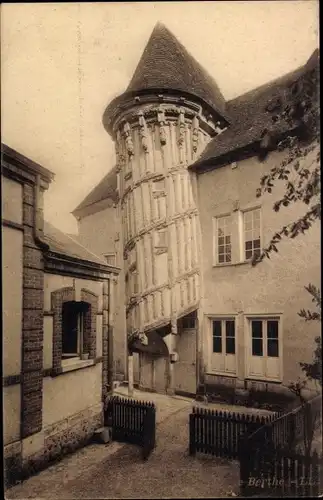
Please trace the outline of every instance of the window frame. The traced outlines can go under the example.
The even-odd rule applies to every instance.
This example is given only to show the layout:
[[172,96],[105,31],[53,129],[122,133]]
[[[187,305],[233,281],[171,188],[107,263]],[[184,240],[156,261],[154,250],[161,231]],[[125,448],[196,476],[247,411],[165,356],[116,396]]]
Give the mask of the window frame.
[[[62,351],[61,355],[62,359],[62,366],[64,366],[74,362],[78,360],[81,360],[84,353],[84,338],[85,324],[86,318],[85,316],[86,310],[80,307],[81,301],[77,301],[71,300],[69,301],[64,301],[62,304],[62,332],[61,330],[62,338]],[[64,329],[64,316],[63,312],[64,304],[72,303],[78,310],[76,311],[77,319],[77,340],[76,338],[77,347],[76,352],[64,353],[63,349],[64,341],[63,343]],[[91,307],[90,303],[85,303],[87,307]]]
[[[164,176],[163,178],[153,179],[152,184],[152,189],[153,197],[156,198],[161,197],[165,197],[166,195],[166,179]],[[165,183],[163,189],[156,189],[156,184],[161,182]]]
[[[239,226],[240,232],[240,243],[241,247],[240,252],[240,257],[242,262],[249,262],[253,259],[253,255],[249,258],[246,257],[246,251],[245,246],[246,242],[245,229],[245,214],[259,210],[259,226],[260,244],[259,253],[262,249],[263,240],[262,221],[262,210],[260,205],[254,205],[256,206],[249,207],[240,211],[241,216],[240,217],[240,222]],[[254,241],[256,240],[251,240]]]
[[[193,312],[181,317],[180,319],[180,323],[181,329],[186,330],[195,330],[197,327],[197,316],[195,312]],[[195,326],[191,326],[193,323],[194,325]],[[190,326],[186,326],[189,325],[190,325]]]
[[[128,300],[130,300],[140,294],[140,285],[139,278],[140,278],[137,266],[137,262],[133,262],[129,267],[129,268],[125,276],[126,288],[127,289],[128,287]],[[136,290],[137,287],[137,292]]]
[[[283,379],[283,313],[250,313],[245,315],[245,331],[244,342],[246,347],[245,368],[245,377],[246,379],[270,382],[282,383]],[[252,343],[252,335],[251,322],[256,320],[266,322],[266,329],[263,328],[263,356],[256,356],[265,360],[267,359],[268,339],[267,331],[268,333],[267,322],[271,320],[278,320],[278,357],[273,357],[278,359],[279,373],[278,378],[274,378],[264,375],[266,376],[255,375],[251,373]]]
[[[155,253],[163,253],[168,251],[168,231],[166,226],[165,228],[161,228],[155,231],[154,238],[154,247]],[[160,245],[158,240],[159,238],[159,233],[161,233],[162,231],[165,235],[165,240],[166,240],[164,245]]]
[[[211,375],[217,375],[230,378],[237,378],[238,374],[239,353],[238,344],[238,339],[237,335],[238,331],[238,315],[234,313],[229,314],[220,314],[208,315],[207,318],[209,326],[208,330],[209,332],[207,345],[209,346],[208,367],[208,373]],[[219,354],[223,356],[229,355],[235,357],[235,372],[223,371],[212,368],[212,354]],[[223,352],[223,345],[226,350],[226,333],[225,322],[227,321],[234,321],[234,328],[235,350],[235,354]],[[222,353],[213,353],[213,321],[221,321],[221,335]]]
[[[234,264],[233,259],[233,253],[232,228],[234,221],[234,213],[230,212],[213,217],[213,266],[222,266]],[[219,262],[219,255],[218,232],[219,226],[218,222],[222,219],[225,219],[230,217],[231,221],[230,242],[231,260],[229,261]]]

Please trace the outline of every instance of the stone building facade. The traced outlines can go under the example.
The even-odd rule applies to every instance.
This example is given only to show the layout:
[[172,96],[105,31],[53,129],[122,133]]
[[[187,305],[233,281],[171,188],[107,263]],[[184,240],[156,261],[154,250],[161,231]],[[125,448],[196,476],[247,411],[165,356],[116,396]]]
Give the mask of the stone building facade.
[[[299,207],[295,206],[277,216],[272,209],[273,200],[255,198],[261,176],[284,157],[285,153],[267,149],[266,161],[261,161],[261,152],[272,129],[271,109],[298,80],[302,74],[317,64],[317,54],[303,67],[227,103],[216,83],[166,28],[158,23],[152,34],[126,91],[109,104],[103,116],[103,124],[116,145],[116,165],[73,212],[79,223],[79,237],[90,243],[93,252],[114,252],[121,268],[119,326],[125,329],[125,351],[138,352],[138,382],[141,387],[152,390],[192,394],[201,390],[238,399],[251,392],[285,393],[287,383],[300,375],[299,361],[310,360],[314,344],[314,332],[306,325],[306,347],[300,343],[305,327],[297,316],[301,303],[305,308],[309,299],[303,287],[319,272],[318,224],[306,237],[282,245],[282,251],[276,259],[252,268],[250,260],[269,240],[273,230],[299,214]],[[89,226],[93,232],[103,224],[105,228],[95,240],[89,237]],[[282,136],[291,130],[286,122],[275,133]]]
[[85,443],[102,423],[104,401],[112,383],[113,301],[114,290],[118,269],[108,265],[74,240],[43,220],[43,196],[53,177],[51,172],[6,146],[2,144],[2,227],[3,249],[3,341],[4,448],[5,478],[8,484],[42,467],[51,460]]

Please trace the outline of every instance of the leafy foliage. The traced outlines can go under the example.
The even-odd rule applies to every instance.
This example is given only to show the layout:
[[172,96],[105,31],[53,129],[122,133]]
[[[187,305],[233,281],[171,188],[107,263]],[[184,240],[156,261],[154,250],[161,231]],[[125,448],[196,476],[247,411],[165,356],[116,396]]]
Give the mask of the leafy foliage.
[[312,363],[300,363],[302,369],[306,374],[309,379],[316,381],[322,386],[322,348],[321,337],[317,336],[315,339],[316,347],[314,351],[314,359]]
[[[302,76],[287,89],[284,98],[275,103],[272,119],[273,124],[272,131],[264,131],[262,146],[266,155],[270,149],[287,152],[279,165],[273,167],[269,172],[261,178],[260,187],[257,191],[257,198],[266,193],[272,194],[276,181],[285,181],[285,188],[283,196],[273,204],[273,208],[275,212],[296,202],[305,203],[305,213],[296,220],[284,226],[274,235],[269,243],[258,256],[254,257],[252,264],[255,265],[260,262],[266,257],[270,259],[270,252],[278,252],[277,245],[284,237],[294,238],[301,233],[306,233],[317,219],[321,219],[321,209],[320,190],[321,180],[319,142],[320,129],[319,84],[318,59],[316,55],[307,65]],[[281,135],[275,134],[274,130],[279,130]],[[289,131],[282,136],[281,130]]]
[[[300,363],[301,368],[306,375],[308,379],[316,381],[322,386],[322,346],[321,337],[317,336],[315,339],[316,346],[314,352],[313,363]],[[321,295],[320,290],[310,283],[305,289],[309,292],[312,297],[312,301],[317,309],[317,311],[313,311],[302,309],[298,314],[307,321],[321,321]]]
[[316,320],[321,321],[321,295],[320,290],[310,283],[309,285],[304,288],[312,295],[312,301],[315,305],[317,307],[318,311],[311,311],[303,309],[298,313],[300,317],[304,318],[307,321]]

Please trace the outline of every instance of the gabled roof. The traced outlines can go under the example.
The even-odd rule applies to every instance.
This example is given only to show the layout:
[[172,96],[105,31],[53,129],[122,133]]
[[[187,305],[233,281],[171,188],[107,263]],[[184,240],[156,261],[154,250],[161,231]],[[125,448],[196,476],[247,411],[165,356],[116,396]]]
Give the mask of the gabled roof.
[[318,50],[316,49],[306,64],[287,74],[261,86],[227,102],[227,111],[230,117],[230,127],[221,134],[213,138],[207,146],[200,157],[190,168],[196,169],[204,165],[209,164],[228,154],[252,144],[260,140],[264,130],[270,129],[274,132],[283,133],[290,130],[290,125],[285,122],[280,121],[277,129],[273,128],[272,114],[266,110],[268,104],[283,96],[287,88],[295,82],[308,71],[312,69],[318,64],[319,56]]
[[[98,185],[93,188],[92,190],[80,204],[76,208],[72,213],[76,217],[81,217],[97,211],[97,207],[93,207],[100,202],[110,199],[114,204],[118,200],[117,193],[117,170],[116,165],[105,175]],[[102,205],[101,209],[105,208]]]
[[52,252],[69,257],[78,259],[103,266],[108,267],[106,262],[98,256],[94,254],[74,239],[58,229],[48,222],[46,220],[44,223],[44,235],[43,239],[49,246],[49,251]]

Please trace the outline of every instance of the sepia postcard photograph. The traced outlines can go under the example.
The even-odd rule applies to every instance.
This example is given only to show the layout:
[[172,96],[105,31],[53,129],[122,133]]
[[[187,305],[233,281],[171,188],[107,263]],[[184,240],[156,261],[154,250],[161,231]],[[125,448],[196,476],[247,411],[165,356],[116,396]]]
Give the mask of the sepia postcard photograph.
[[1,7],[1,128],[2,302],[3,491],[5,499],[64,500],[313,497],[323,497],[322,410],[320,89],[319,4],[318,0],[200,1],[95,2],[2,2]]

